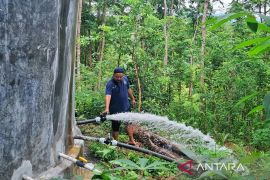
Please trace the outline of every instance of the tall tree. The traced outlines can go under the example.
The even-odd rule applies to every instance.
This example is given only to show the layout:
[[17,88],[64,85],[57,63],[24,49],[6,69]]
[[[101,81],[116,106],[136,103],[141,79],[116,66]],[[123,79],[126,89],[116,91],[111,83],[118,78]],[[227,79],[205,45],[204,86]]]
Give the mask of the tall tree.
[[76,74],[79,78],[80,74],[80,58],[81,54],[80,43],[80,38],[81,32],[80,34],[81,24],[81,18],[82,8],[83,0],[79,0],[78,11],[77,15],[77,19],[76,36]]
[[99,68],[98,74],[98,78],[97,89],[99,90],[101,87],[102,72],[102,68],[101,66],[104,54],[105,40],[105,30],[104,28],[106,24],[106,10],[107,4],[105,0],[104,0],[102,8],[102,13],[101,20],[102,24],[101,41],[99,42],[99,46],[97,54],[98,54]]
[[[196,38],[199,26],[199,13],[198,14],[197,12],[196,17],[195,23],[193,27],[194,27],[194,30],[193,37],[192,37],[190,49],[191,49],[190,61],[191,71],[190,76],[189,91],[189,97],[191,97],[193,93],[193,80],[194,82],[193,75],[194,74],[193,71],[194,58],[193,49],[192,51],[194,43]],[[198,12],[199,12],[199,4],[198,2],[197,8]]]
[[169,39],[168,35],[168,31],[167,27],[168,29],[167,18],[167,11],[168,7],[167,9],[167,4],[166,0],[164,0],[164,17],[165,23],[163,28],[164,30],[164,38],[165,42],[164,51],[164,65],[167,65],[168,63],[168,37]]
[[[89,44],[89,49],[88,47],[89,53],[89,57],[87,65],[90,67],[92,67],[93,63],[93,57],[92,53],[93,55],[92,49],[93,51],[93,43],[91,39],[90,38]],[[89,13],[91,13],[92,9],[92,3],[91,5],[92,0],[89,0]],[[91,37],[91,33],[92,35],[91,31],[92,31],[90,26],[88,29],[88,36]]]
[[205,0],[204,2],[204,6],[202,20],[202,24],[201,31],[202,35],[201,52],[201,61],[200,66],[201,64],[201,70],[200,81],[203,86],[204,84],[204,80],[205,76],[204,71],[205,55],[206,51],[206,24],[208,9],[209,4],[209,0]]

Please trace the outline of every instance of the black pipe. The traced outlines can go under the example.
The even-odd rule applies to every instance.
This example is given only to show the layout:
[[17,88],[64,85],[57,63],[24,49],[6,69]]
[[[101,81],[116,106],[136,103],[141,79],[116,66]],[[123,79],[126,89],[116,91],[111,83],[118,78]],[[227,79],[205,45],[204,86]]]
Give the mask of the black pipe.
[[176,160],[172,158],[162,154],[146,149],[142,148],[127,144],[119,142],[117,142],[117,146],[122,147],[136,151],[151,155],[155,156],[160,158],[171,162],[175,162]]
[[172,158],[162,154],[146,149],[142,148],[127,144],[119,142],[115,140],[113,140],[109,138],[100,138],[84,136],[75,136],[74,139],[78,139],[97,141],[106,144],[110,144],[116,146],[123,147],[132,150],[140,152],[151,155],[158,157],[171,162],[175,162],[176,160]]
[[76,124],[79,125],[93,123],[98,123],[103,122],[107,120],[106,117],[107,114],[103,114],[105,113],[101,114],[100,116],[93,119],[90,119],[82,121],[77,121]]
[[77,121],[76,124],[79,125],[92,123],[96,123],[97,122],[96,119],[88,119],[90,120],[81,121]]
[[159,158],[166,160],[170,162],[173,162],[177,164],[178,168],[185,172],[190,173],[199,174],[197,173],[201,174],[204,172],[198,172],[195,168],[195,166],[190,167],[190,169],[189,169],[185,167],[189,165],[186,163],[192,163],[193,159],[189,158],[191,157],[186,156],[184,157],[190,160],[183,164],[180,164],[182,163],[176,161],[176,159],[174,159],[165,155],[159,153],[146,149],[123,143],[113,140],[109,138],[100,138],[85,136],[77,136],[73,138],[75,139],[79,139],[91,141],[96,141],[105,144],[109,144],[115,146],[123,147],[128,149],[140,152],[158,157]]

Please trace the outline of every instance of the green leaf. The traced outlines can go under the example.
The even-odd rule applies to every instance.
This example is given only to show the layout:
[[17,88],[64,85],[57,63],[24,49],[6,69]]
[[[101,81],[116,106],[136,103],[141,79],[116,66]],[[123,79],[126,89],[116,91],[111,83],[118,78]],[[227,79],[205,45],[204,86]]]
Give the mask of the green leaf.
[[110,163],[117,164],[124,167],[128,167],[129,166],[137,169],[141,169],[140,168],[137,164],[130,160],[123,159],[120,159],[116,160],[110,161]]
[[100,180],[102,179],[103,180],[116,180],[120,178],[121,177],[116,176],[112,176],[110,173],[106,172],[104,173],[103,173],[100,175],[95,175],[90,179],[95,180],[97,179]]
[[267,128],[268,128],[268,127],[270,124],[270,119],[266,120],[264,123],[264,127]]
[[164,169],[162,168],[167,169],[167,168],[162,165],[164,165],[171,164],[167,162],[155,161],[156,162],[149,164],[151,165],[146,166],[145,169]]
[[258,43],[264,42],[266,40],[270,39],[270,37],[265,37],[263,38],[257,38],[246,41],[243,42],[236,46],[234,49],[239,49],[253,44]]
[[258,29],[258,22],[256,20],[255,16],[251,15],[248,15],[247,20],[246,21],[248,26],[252,31],[256,33]]
[[250,152],[249,156],[245,156],[240,159],[240,162],[243,164],[253,164],[254,163],[260,158],[261,154],[262,153],[258,152],[255,151],[251,153]]
[[141,168],[145,168],[146,165],[149,160],[149,159],[144,158],[140,158],[139,161],[140,166]]
[[268,32],[270,32],[270,27],[263,23],[259,23],[259,27],[257,28],[261,31]]
[[251,110],[247,115],[253,114],[254,113],[259,112],[264,109],[263,105],[260,105],[256,107]]
[[227,133],[222,139],[222,141],[224,144],[230,134]]
[[209,28],[209,30],[213,30],[219,27],[225,23],[229,21],[237,18],[244,17],[250,14],[246,12],[238,12],[240,13],[233,14],[224,19],[223,19],[215,24]]
[[236,107],[249,100],[256,96],[257,96],[258,92],[255,92],[249,95],[244,97],[237,102],[234,107]]
[[208,177],[212,177],[216,175],[217,175],[226,179],[228,179],[223,173],[219,171],[216,171],[212,170],[214,171],[210,170],[212,171],[207,171],[201,174],[199,178],[200,179]]
[[96,152],[102,154],[103,159],[108,153],[109,153],[113,150],[109,149],[104,149]]
[[267,40],[263,42],[262,43],[249,51],[248,50],[248,55],[251,56],[256,55],[262,52],[263,52],[270,47],[270,40]]

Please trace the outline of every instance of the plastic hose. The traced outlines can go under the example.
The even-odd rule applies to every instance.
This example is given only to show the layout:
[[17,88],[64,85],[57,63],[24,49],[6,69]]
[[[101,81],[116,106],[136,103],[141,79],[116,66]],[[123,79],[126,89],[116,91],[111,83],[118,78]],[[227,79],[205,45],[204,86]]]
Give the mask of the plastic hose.
[[105,144],[110,144],[114,146],[124,147],[125,148],[136,151],[151,155],[161,158],[168,161],[173,162],[176,160],[172,158],[162,154],[146,149],[142,148],[127,144],[119,142],[118,141],[109,139],[92,137],[86,136],[75,136],[74,139],[81,139],[91,141],[96,141]]
[[59,153],[59,156],[68,160],[76,164],[77,166],[85,168],[91,171],[95,170],[94,169],[94,165],[91,163],[84,164],[82,161],[78,160],[77,159],[62,153]]
[[119,142],[117,142],[117,146],[122,147],[136,151],[151,155],[155,156],[168,161],[173,162],[176,160],[172,158],[162,154],[146,149],[142,148],[127,144]]
[[104,114],[100,115],[100,116],[93,119],[86,120],[82,121],[79,121],[75,124],[79,125],[93,123],[98,123],[106,121],[107,119],[106,120],[106,116],[107,115]]
[[96,123],[98,121],[95,119],[88,119],[90,120],[79,121],[75,124],[80,125],[92,123]]

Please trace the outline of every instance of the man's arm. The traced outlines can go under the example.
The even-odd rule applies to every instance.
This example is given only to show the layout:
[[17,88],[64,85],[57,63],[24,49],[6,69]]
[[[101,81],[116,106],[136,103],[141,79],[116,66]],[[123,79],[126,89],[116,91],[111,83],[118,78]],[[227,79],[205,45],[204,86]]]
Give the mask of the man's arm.
[[128,94],[131,99],[132,103],[132,106],[135,107],[136,102],[135,98],[133,94],[133,91],[130,87],[128,90]]
[[111,95],[106,95],[105,98],[105,108],[104,112],[109,113],[109,107],[111,99]]

